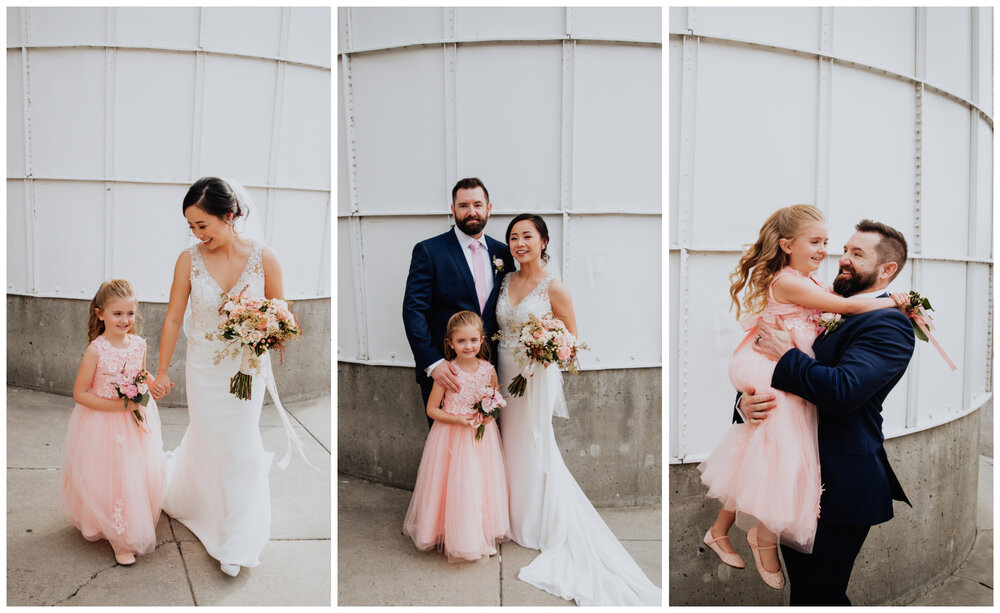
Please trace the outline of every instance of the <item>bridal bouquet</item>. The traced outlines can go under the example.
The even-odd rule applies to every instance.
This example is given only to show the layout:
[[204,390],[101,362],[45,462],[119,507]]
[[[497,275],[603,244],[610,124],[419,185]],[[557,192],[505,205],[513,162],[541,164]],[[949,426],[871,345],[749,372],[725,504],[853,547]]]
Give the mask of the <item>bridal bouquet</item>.
[[485,427],[483,423],[483,418],[490,417],[496,420],[499,416],[499,412],[500,408],[505,407],[506,403],[499,391],[492,387],[487,385],[480,390],[477,401],[472,408],[477,412],[476,421],[478,425],[475,436],[475,440],[480,441],[484,435]]
[[[566,369],[573,373],[578,373],[578,351],[590,348],[586,344],[578,342],[561,321],[549,313],[541,319],[532,313],[527,321],[519,326],[514,337],[518,344],[514,356],[522,373],[532,376],[536,365],[541,364],[543,368],[550,364],[557,364],[560,369]],[[519,373],[508,387],[508,392],[515,397],[523,396],[527,381],[523,374]],[[493,339],[499,339],[505,337],[501,331]]]
[[251,398],[252,374],[260,369],[258,357],[268,350],[275,349],[283,352],[285,341],[299,338],[302,332],[286,302],[279,299],[267,299],[243,295],[249,286],[245,286],[240,292],[233,296],[222,294],[225,302],[219,311],[221,319],[218,333],[207,333],[208,340],[230,341],[229,345],[216,353],[214,362],[217,366],[228,355],[234,358],[241,353],[241,366],[230,382],[230,392],[240,399],[247,400]]
[[[147,381],[150,375],[148,371],[144,369],[128,374],[124,365],[122,370],[117,374],[113,382],[113,386],[119,398],[125,399],[125,406],[127,409],[129,401],[141,406],[147,406],[150,396]],[[140,409],[136,408],[131,412],[137,425],[146,430],[143,425],[144,419]]]

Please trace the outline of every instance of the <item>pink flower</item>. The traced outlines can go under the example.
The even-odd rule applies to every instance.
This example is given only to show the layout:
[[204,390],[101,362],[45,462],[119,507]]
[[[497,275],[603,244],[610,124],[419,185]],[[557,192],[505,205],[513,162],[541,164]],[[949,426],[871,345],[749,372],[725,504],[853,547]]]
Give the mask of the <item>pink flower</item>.
[[125,388],[124,393],[130,398],[134,397],[138,395],[138,390],[136,385],[130,384]]
[[119,372],[116,379],[116,383],[120,386],[126,386],[129,382],[128,377],[123,372]]
[[567,346],[560,346],[557,353],[559,360],[564,360],[568,359],[571,355],[571,348]]

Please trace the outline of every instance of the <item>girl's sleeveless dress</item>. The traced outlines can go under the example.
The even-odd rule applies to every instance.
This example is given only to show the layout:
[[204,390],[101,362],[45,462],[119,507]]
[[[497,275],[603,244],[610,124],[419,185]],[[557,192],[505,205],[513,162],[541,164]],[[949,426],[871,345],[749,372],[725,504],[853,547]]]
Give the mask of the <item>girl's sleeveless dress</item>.
[[[495,421],[488,422],[481,440],[475,441],[476,428],[472,427],[435,421],[428,435],[422,455],[414,490],[404,521],[404,530],[419,550],[443,549],[450,562],[465,560],[471,561],[497,554],[496,544],[506,538],[509,528],[507,483],[499,434]],[[480,360],[478,369],[471,374],[459,368],[460,393],[446,392],[441,409],[453,415],[472,414],[478,391],[489,383],[494,370],[488,362]]]
[[[143,554],[151,553],[156,547],[155,526],[160,515],[165,481],[160,420],[154,400],[150,399],[143,411],[147,431],[136,423],[131,411],[99,411],[77,404],[71,415],[64,447],[65,469],[60,500],[61,510],[89,541],[107,539],[116,551]],[[98,364],[89,391],[104,398],[119,400],[112,384],[115,377],[125,366],[127,374],[141,369],[146,346],[144,339],[128,334],[128,346],[123,349],[114,348],[102,335],[92,341],[98,352]]]
[[[755,320],[753,326],[734,354],[729,371],[731,382],[739,390],[755,389],[757,393],[775,393],[777,406],[761,424],[736,424],[731,426],[708,458],[698,466],[702,481],[709,489],[707,495],[720,500],[726,510],[737,511],[736,525],[745,530],[759,523],[778,536],[783,544],[806,553],[812,552],[822,489],[818,454],[816,409],[814,405],[795,395],[772,389],[770,384],[776,363],[753,349],[757,329]],[[775,301],[771,283],[763,319],[771,324],[780,315],[796,346],[808,352],[819,331],[815,321],[818,311]],[[775,280],[786,275],[803,275],[786,266],[775,276]],[[822,287],[821,283],[810,276],[810,280]]]

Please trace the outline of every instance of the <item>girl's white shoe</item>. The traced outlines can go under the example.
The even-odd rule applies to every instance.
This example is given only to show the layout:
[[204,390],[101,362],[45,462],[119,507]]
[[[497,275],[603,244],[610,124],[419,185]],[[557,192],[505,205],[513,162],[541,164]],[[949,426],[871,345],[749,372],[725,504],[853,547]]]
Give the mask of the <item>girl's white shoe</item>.
[[220,563],[220,570],[229,576],[236,577],[239,573],[241,567],[239,565],[226,563]]

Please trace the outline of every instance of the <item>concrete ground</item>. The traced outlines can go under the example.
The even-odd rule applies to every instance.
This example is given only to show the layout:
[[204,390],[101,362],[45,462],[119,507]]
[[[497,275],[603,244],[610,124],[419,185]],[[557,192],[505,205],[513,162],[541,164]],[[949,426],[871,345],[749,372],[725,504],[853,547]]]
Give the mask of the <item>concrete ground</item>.
[[943,583],[915,601],[911,602],[909,606],[993,606],[993,458],[981,454],[979,466],[978,506],[977,515],[977,535],[971,551],[967,558],[957,571]]
[[[525,605],[573,606],[573,602],[561,599],[517,579],[518,570],[531,562],[538,553],[509,542],[502,544],[499,554],[478,562],[449,564],[444,555],[436,551],[420,552],[402,531],[402,524],[412,492],[338,474],[338,605],[420,605],[425,606],[458,605],[510,606]],[[605,521],[654,584],[662,586],[661,505],[642,507],[619,507],[597,509]]]
[[[236,579],[223,574],[195,537],[180,523],[162,514],[157,527],[158,547],[131,566],[119,566],[107,541],[88,542],[60,513],[58,500],[62,475],[61,452],[73,400],[67,397],[7,387],[7,605],[314,605],[331,606],[331,495],[330,486],[332,397],[286,405],[310,462],[321,470],[313,470],[295,455],[285,472],[272,464],[270,483],[272,512],[271,536],[257,567],[242,570]],[[280,456],[285,452],[285,434],[273,407],[265,405],[260,423],[265,449]],[[161,408],[165,449],[178,446],[188,421],[186,408]]]

